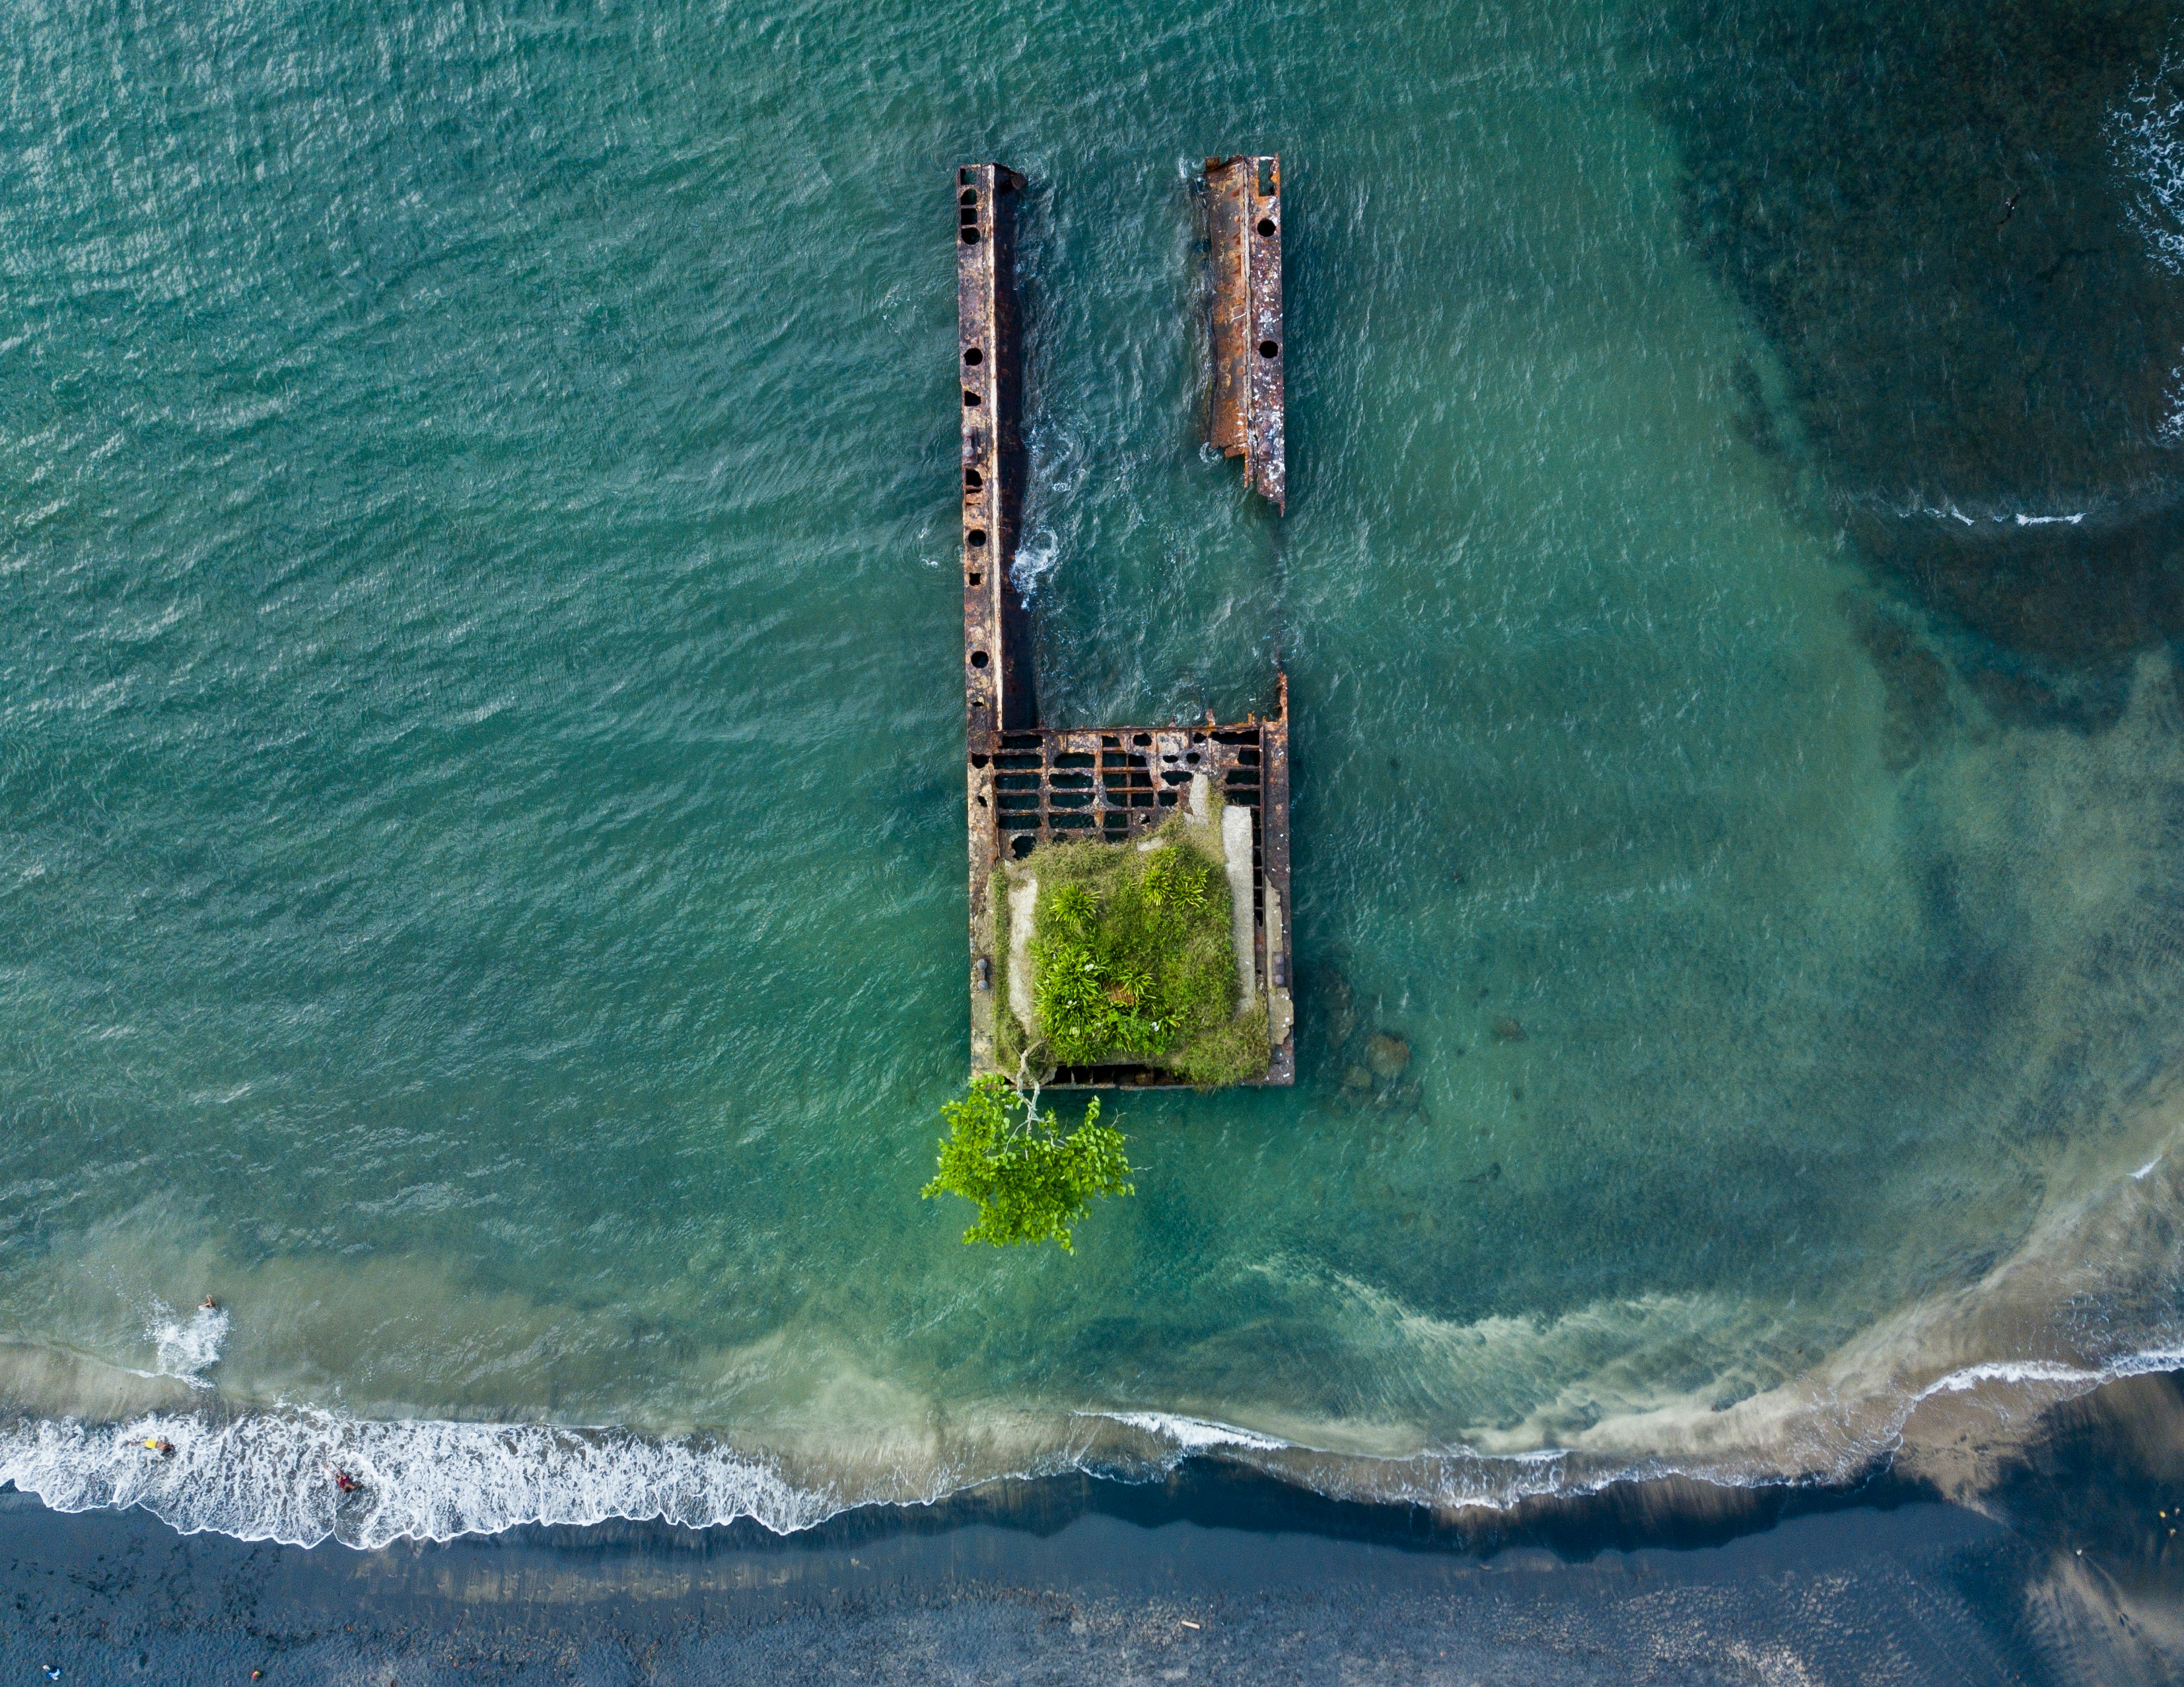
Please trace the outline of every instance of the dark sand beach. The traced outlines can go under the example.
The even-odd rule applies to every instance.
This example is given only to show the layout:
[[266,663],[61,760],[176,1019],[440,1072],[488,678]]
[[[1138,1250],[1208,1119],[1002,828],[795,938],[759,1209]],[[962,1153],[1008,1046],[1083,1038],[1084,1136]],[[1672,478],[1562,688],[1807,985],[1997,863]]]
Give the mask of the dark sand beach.
[[1943,1500],[1931,1482],[1886,1473],[1856,1488],[1721,1489],[1683,1481],[1621,1483],[1593,1497],[1440,1517],[1415,1508],[1338,1504],[1202,1459],[1159,1483],[1128,1485],[1082,1477],[999,1484],[928,1507],[863,1509],[788,1537],[745,1524],[699,1532],[655,1524],[521,1529],[434,1546],[293,1548],[176,1533],[140,1511],[58,1515],[15,1493],[0,1496],[0,1679],[198,1682],[463,1683],[1405,1681],[1872,1683],[2173,1680],[2184,1656],[2184,1580],[2168,1518],[2184,1500],[2184,1379],[2172,1374],[2125,1381],[2054,1410],[1970,1504]]

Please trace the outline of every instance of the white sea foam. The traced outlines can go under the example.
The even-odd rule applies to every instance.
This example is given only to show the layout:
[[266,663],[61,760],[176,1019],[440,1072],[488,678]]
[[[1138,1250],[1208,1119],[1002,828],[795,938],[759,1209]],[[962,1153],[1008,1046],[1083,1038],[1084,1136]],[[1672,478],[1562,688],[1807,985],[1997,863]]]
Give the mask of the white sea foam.
[[1011,578],[1021,598],[1028,604],[1035,596],[1041,584],[1055,566],[1060,553],[1059,540],[1053,533],[1043,529],[1027,537],[1019,546],[1011,569]]
[[2012,1360],[1982,1362],[1953,1371],[1921,1388],[1910,1399],[1914,1405],[1944,1394],[1962,1394],[1990,1382],[2010,1385],[2059,1384],[2075,1389],[2087,1389],[2129,1376],[2175,1368],[2184,1360],[2184,1349],[2160,1349],[2138,1353],[2109,1365],[2090,1366],[2048,1360]]
[[2159,261],[2175,272],[2184,273],[2184,88],[2180,88],[2178,68],[2166,56],[2153,75],[2136,80],[2121,106],[2111,115],[2111,131],[2133,187],[2130,209],[2132,220]]
[[136,1374],[176,1378],[198,1390],[209,1390],[213,1385],[203,1373],[218,1361],[229,1330],[228,1315],[218,1308],[200,1306],[185,1319],[163,1303],[155,1301],[145,1332],[146,1339],[153,1343],[157,1355],[153,1369]]
[[[2120,162],[2131,182],[2130,215],[2155,260],[2174,273],[2184,275],[2184,90],[2180,90],[2177,70],[2165,55],[2155,74],[2136,81],[2121,106],[2111,115],[2110,130]],[[2184,361],[2171,370],[2165,398],[2169,411],[2158,427],[2159,437],[2170,446],[2184,443]]]
[[2038,527],[2053,525],[2080,526],[2086,521],[2088,511],[2081,511],[2059,513],[2036,513],[2003,510],[1969,513],[1952,500],[1938,505],[1915,503],[1897,511],[1899,517],[1908,519],[1919,517],[1949,521],[1968,528],[1976,528],[1983,522],[1990,524]]
[[[310,1410],[233,1416],[152,1413],[114,1425],[37,1420],[0,1428],[0,1478],[62,1511],[140,1505],[183,1533],[211,1532],[309,1546],[332,1538],[363,1549],[401,1540],[439,1541],[530,1523],[589,1524],[616,1518],[660,1519],[695,1528],[749,1518],[779,1533],[811,1525],[840,1509],[844,1501],[827,1489],[796,1488],[763,1461],[699,1441],[652,1440],[621,1432],[427,1421],[375,1422]],[[362,1489],[345,1497],[336,1489],[337,1470],[357,1478]],[[175,1445],[169,1457],[143,1444],[160,1438]]]
[[1273,1450],[1290,1445],[1278,1438],[1214,1422],[1185,1416],[1156,1412],[1111,1412],[1084,1414],[1088,1416],[1099,1416],[1141,1430],[1172,1443],[1183,1455],[1226,1447]]

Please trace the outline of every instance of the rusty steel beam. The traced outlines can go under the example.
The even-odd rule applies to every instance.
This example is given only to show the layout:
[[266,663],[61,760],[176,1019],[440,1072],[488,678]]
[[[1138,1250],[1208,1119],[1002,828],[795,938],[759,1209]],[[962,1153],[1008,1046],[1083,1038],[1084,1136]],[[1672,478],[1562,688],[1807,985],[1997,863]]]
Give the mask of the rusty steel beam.
[[963,166],[956,171],[959,336],[958,367],[961,413],[961,500],[965,603],[967,728],[972,739],[1035,721],[1024,610],[1011,576],[1021,516],[1022,486],[1021,327],[1014,274],[1015,211],[1024,179],[1001,165]]
[[992,1066],[994,987],[999,971],[989,897],[998,840],[992,806],[990,756],[999,732],[1036,721],[1024,609],[1011,578],[1022,491],[1021,326],[1013,269],[1016,209],[1024,179],[997,163],[961,166],[955,172],[959,330],[956,369],[961,421],[960,472],[967,735],[969,752],[967,796],[973,1063],[981,1070]]
[[1290,742],[1287,676],[1279,672],[1279,717],[1262,723],[1263,776],[1258,819],[1260,906],[1258,914],[1262,980],[1269,995],[1272,1054],[1266,1084],[1293,1085],[1295,1076],[1294,932],[1294,904],[1291,898],[1290,848]]
[[1211,374],[1209,439],[1224,455],[1245,458],[1246,483],[1281,509],[1285,506],[1285,462],[1281,181],[1279,155],[1238,155],[1206,161],[1206,215],[1208,243]]

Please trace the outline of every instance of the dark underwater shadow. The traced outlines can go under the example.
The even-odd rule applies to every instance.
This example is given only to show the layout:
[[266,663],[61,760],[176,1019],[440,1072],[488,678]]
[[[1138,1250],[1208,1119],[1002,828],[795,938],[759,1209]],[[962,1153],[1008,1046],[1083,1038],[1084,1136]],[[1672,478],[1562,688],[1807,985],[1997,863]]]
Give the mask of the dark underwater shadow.
[[1695,245],[1749,312],[1779,359],[1794,429],[1824,489],[1825,511],[1892,588],[1992,646],[2002,666],[2031,664],[2046,675],[2020,701],[2120,695],[2113,677],[2131,656],[2184,633],[2184,458],[2178,449],[2184,384],[2184,275],[2160,243],[2184,198],[2162,202],[2148,132],[2178,123],[2176,75],[2164,52],[2184,42],[2178,8],[2147,0],[2011,0],[1991,5],[1813,4],[1807,0],[1671,0],[1648,68],[1649,98],[1680,148],[1685,222]]

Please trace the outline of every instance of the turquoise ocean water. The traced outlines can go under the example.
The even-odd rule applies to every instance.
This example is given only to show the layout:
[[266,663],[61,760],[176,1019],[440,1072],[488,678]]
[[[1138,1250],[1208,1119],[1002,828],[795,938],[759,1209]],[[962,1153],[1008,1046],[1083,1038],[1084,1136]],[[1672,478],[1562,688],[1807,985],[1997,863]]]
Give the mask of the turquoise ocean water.
[[[1483,1502],[1668,1468],[1736,1482],[1854,1472],[1891,1444],[1912,1404],[2014,1382],[2067,1388],[2183,1349],[2184,684],[2184,38],[2169,7],[1520,3],[1449,7],[225,4],[20,4],[0,23],[0,1475],[64,1505],[142,1500],[180,1526],[354,1543],[618,1513],[775,1523],[1073,1463],[1128,1474],[1208,1445],[1334,1493]],[[1078,724],[1267,708],[1277,654],[1292,677],[1301,1071],[1295,1091],[1124,1101],[1139,1192],[1084,1225],[1074,1260],[960,1247],[964,1212],[916,1198],[967,1057],[950,167],[991,157],[1023,170],[1031,472],[1023,563],[1047,716]],[[1208,153],[1279,149],[1286,166],[1290,509],[1279,522],[1201,450],[1191,173]]]

